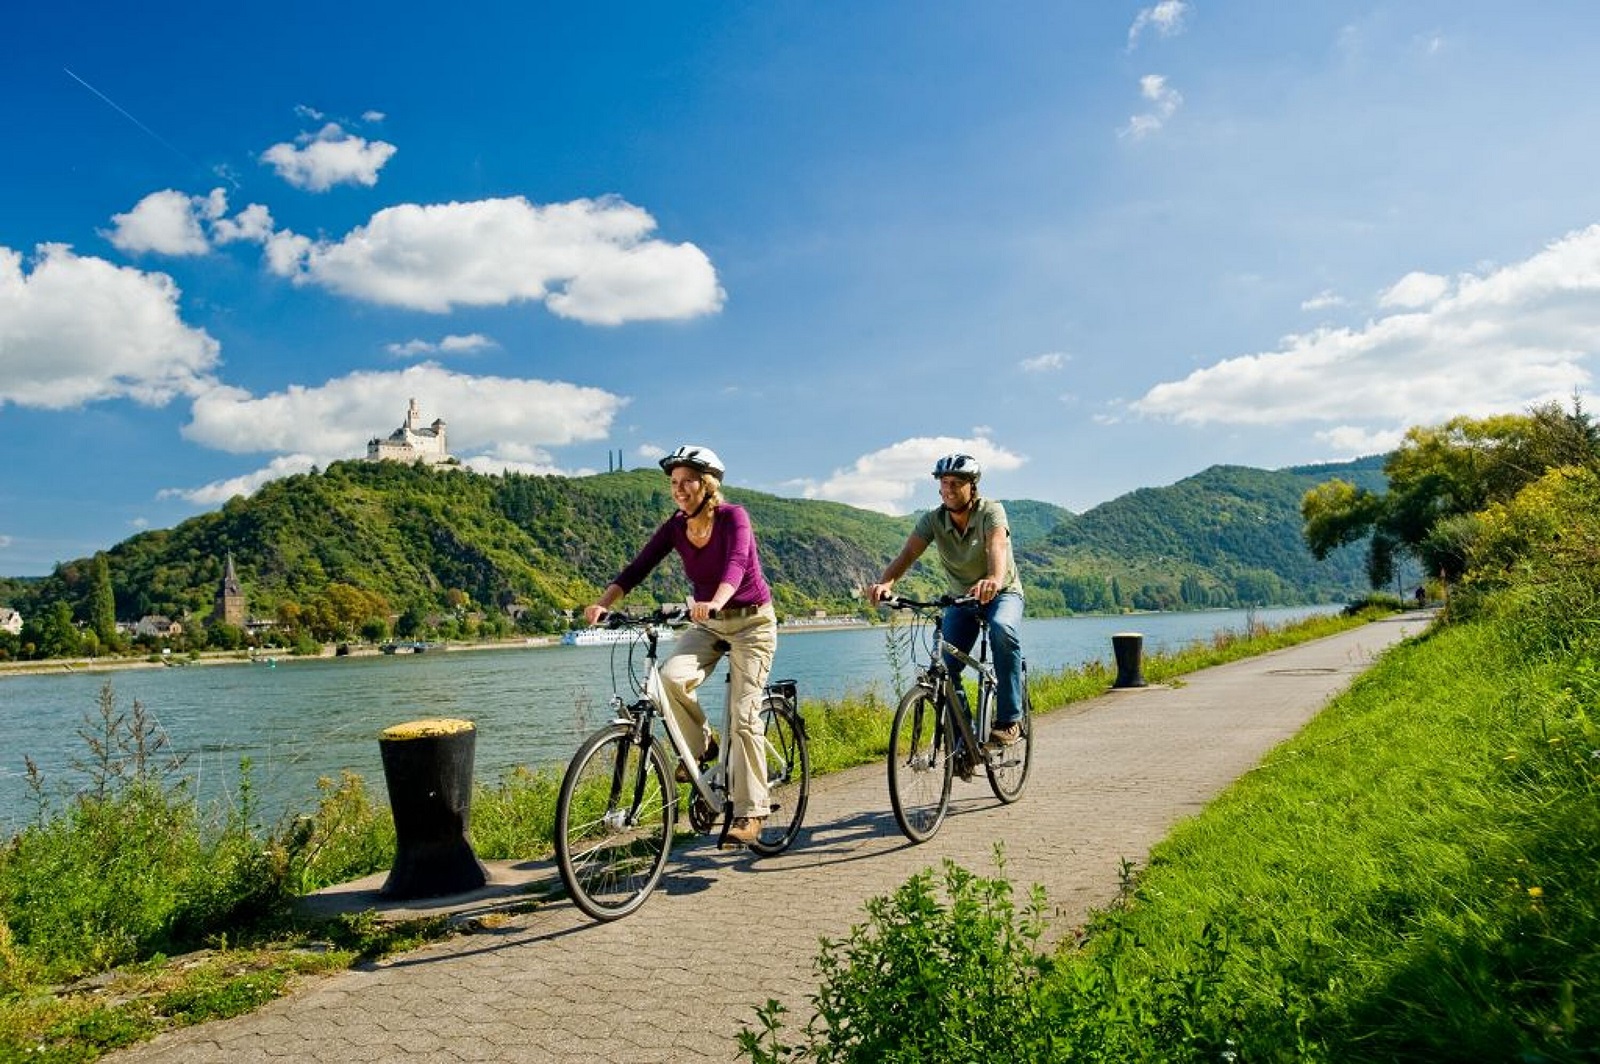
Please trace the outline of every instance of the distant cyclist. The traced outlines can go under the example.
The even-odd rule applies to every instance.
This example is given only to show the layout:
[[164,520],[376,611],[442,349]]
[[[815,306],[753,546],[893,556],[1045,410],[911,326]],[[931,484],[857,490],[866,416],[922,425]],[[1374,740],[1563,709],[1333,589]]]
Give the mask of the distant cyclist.
[[[891,593],[894,582],[904,575],[931,544],[935,545],[951,595],[974,595],[989,626],[998,686],[998,706],[989,741],[1008,745],[1019,740],[1022,711],[1020,624],[1023,614],[1022,586],[1014,560],[1006,514],[1001,503],[979,497],[980,462],[969,454],[949,454],[937,460],[932,474],[939,482],[941,506],[922,515],[898,556],[885,569],[879,581],[866,590],[873,606]],[[952,607],[945,611],[942,628],[948,641],[969,652],[977,639],[978,621],[970,608]],[[946,656],[953,673],[958,674],[963,666]]]
[[[689,619],[697,623],[676,640],[673,653],[661,666],[661,679],[674,720],[702,765],[718,756],[717,743],[695,693],[727,651],[730,663],[729,703],[732,733],[728,761],[734,810],[727,839],[743,845],[759,839],[763,820],[770,813],[759,707],[776,648],[776,617],[746,510],[723,500],[720,488],[726,467],[708,446],[682,445],[659,462],[669,477],[677,511],[660,526],[637,555],[607,587],[597,602],[585,608],[585,618],[592,626],[674,550],[679,554],[692,590]],[[690,778],[680,765],[680,783]]]

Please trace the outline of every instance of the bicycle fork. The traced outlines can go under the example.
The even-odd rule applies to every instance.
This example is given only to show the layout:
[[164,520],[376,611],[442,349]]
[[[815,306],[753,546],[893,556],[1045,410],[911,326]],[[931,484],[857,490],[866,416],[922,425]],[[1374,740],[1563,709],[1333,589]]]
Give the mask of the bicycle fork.
[[[616,819],[608,827],[618,832],[638,825],[647,787],[651,756],[650,728],[648,724],[650,707],[647,703],[635,707],[626,744],[621,747],[613,771],[607,817]],[[625,814],[618,807],[627,782],[628,747],[636,748],[639,752],[634,774],[631,803]]]

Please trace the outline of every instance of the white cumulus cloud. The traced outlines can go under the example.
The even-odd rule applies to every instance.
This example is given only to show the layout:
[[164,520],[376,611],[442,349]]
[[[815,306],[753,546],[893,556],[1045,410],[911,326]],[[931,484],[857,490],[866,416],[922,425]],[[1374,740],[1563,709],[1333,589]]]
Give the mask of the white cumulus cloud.
[[1302,310],[1313,311],[1338,308],[1347,305],[1347,301],[1331,290],[1324,290],[1315,296],[1302,302],[1300,306]]
[[978,459],[986,471],[1004,471],[1018,468],[1025,460],[981,435],[973,438],[943,437],[918,437],[904,440],[860,457],[848,468],[836,470],[825,481],[803,480],[797,484],[804,497],[829,500],[890,514],[906,512],[919,488],[926,489],[932,482],[931,471],[939,456],[952,453],[967,453]]
[[270,164],[281,178],[294,187],[316,192],[326,191],[337,185],[352,184],[371,187],[376,184],[379,172],[398,149],[385,141],[370,141],[348,132],[336,123],[328,123],[315,133],[302,134],[294,143],[283,142],[270,146],[261,156],[263,163]]
[[66,245],[47,244],[38,246],[31,274],[24,271],[22,253],[0,246],[0,402],[47,409],[67,409],[94,401],[126,397],[149,406],[163,405],[179,394],[194,394],[210,386],[210,375],[218,361],[220,344],[203,330],[184,324],[179,309],[180,290],[168,275],[118,266],[99,258],[78,256]]
[[266,247],[269,268],[302,284],[316,284],[360,300],[439,313],[461,306],[495,306],[538,300],[559,316],[594,324],[614,325],[627,321],[688,318],[718,311],[725,297],[709,258],[692,243],[673,244],[650,237],[657,225],[649,213],[617,198],[585,199],[543,206],[517,197],[433,205],[404,204],[384,209],[339,241],[316,240],[279,230]]
[[1379,305],[1383,307],[1419,308],[1435,302],[1449,290],[1449,280],[1444,277],[1413,270],[1379,295]]
[[1411,273],[1386,292],[1386,305],[1404,308],[1355,328],[1326,328],[1287,337],[1278,350],[1229,358],[1177,380],[1157,384],[1131,406],[1140,414],[1196,425],[1216,423],[1272,426],[1321,422],[1348,440],[1363,432],[1386,439],[1406,427],[1462,415],[1480,417],[1563,398],[1590,385],[1595,352],[1600,351],[1600,229],[1599,225],[1565,235],[1528,259],[1481,275],[1463,274],[1453,282],[1427,274]]
[[1059,371],[1071,357],[1060,352],[1052,352],[1021,360],[1020,366],[1027,373]]
[[103,234],[120,250],[130,254],[150,252],[172,256],[200,255],[210,250],[209,242],[201,227],[200,216],[209,201],[193,198],[175,190],[168,189],[148,194],[127,213],[112,215],[113,228]]
[[312,387],[296,386],[260,397],[238,388],[219,386],[197,397],[182,435],[200,445],[233,453],[277,453],[273,465],[233,481],[167,491],[200,504],[232,496],[242,484],[254,487],[278,476],[341,459],[364,457],[369,439],[386,436],[403,421],[410,399],[417,398],[425,421],[445,420],[449,450],[468,466],[496,473],[504,469],[544,472],[559,472],[550,449],[605,437],[626,399],[600,389],[553,381],[464,375],[427,362],[392,372],[359,372]]
[[493,340],[481,334],[474,333],[467,335],[448,335],[437,341],[415,339],[401,343],[392,343],[386,346],[386,350],[392,355],[405,358],[442,353],[447,354],[469,354],[477,351],[496,346]]
[[148,194],[130,212],[113,215],[113,228],[103,234],[120,250],[130,254],[153,253],[171,256],[201,255],[209,251],[213,243],[224,244],[242,240],[265,244],[273,233],[273,219],[267,208],[259,204],[250,204],[233,218],[227,218],[228,202],[224,189],[216,188],[205,196],[192,196],[170,189]]
[[1128,124],[1118,132],[1120,136],[1137,140],[1160,130],[1182,105],[1183,99],[1180,93],[1169,86],[1164,75],[1148,74],[1140,78],[1140,94],[1151,105],[1149,110],[1131,117]]
[[1152,29],[1163,37],[1169,37],[1181,32],[1189,6],[1184,0],[1161,0],[1157,4],[1139,11],[1129,29],[1127,47],[1131,50],[1136,46],[1138,39],[1145,29]]

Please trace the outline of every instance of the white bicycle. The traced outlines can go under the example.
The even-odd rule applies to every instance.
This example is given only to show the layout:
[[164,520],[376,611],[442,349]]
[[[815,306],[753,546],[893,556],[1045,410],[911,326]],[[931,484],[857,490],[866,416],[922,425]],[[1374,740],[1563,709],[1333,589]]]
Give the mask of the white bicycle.
[[[668,746],[688,775],[688,820],[693,829],[705,835],[720,827],[719,846],[725,839],[733,815],[726,740],[715,762],[700,767],[666,706],[657,657],[661,626],[687,623],[684,606],[664,606],[645,616],[608,613],[605,626],[638,634],[629,651],[630,702],[619,693],[611,699],[616,718],[580,744],[565,773],[557,801],[554,837],[558,869],[569,896],[583,912],[600,921],[622,918],[640,907],[660,881],[673,841],[679,793],[667,755]],[[771,810],[750,849],[762,856],[776,855],[791,846],[801,828],[808,799],[810,766],[805,729],[794,680],[779,680],[766,685],[760,712]],[[645,668],[642,678],[633,669],[633,651],[643,648]],[[664,727],[667,742],[657,733],[657,725]]]

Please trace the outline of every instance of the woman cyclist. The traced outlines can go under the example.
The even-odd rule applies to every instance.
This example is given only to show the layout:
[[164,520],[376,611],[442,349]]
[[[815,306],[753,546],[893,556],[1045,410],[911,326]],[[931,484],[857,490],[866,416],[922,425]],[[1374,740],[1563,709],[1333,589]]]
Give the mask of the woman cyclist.
[[[730,791],[734,805],[727,844],[746,845],[758,838],[763,821],[770,811],[761,738],[760,704],[776,647],[776,618],[748,515],[742,507],[725,502],[720,491],[726,467],[712,449],[697,445],[683,445],[659,461],[669,478],[677,511],[661,524],[638,554],[607,587],[597,602],[584,609],[587,623],[596,624],[612,606],[643,581],[670,552],[677,551],[693,592],[688,612],[695,625],[683,632],[660,674],[674,721],[702,765],[718,756],[717,743],[695,693],[727,651],[730,663]],[[687,781],[687,772],[680,766],[680,781]]]

